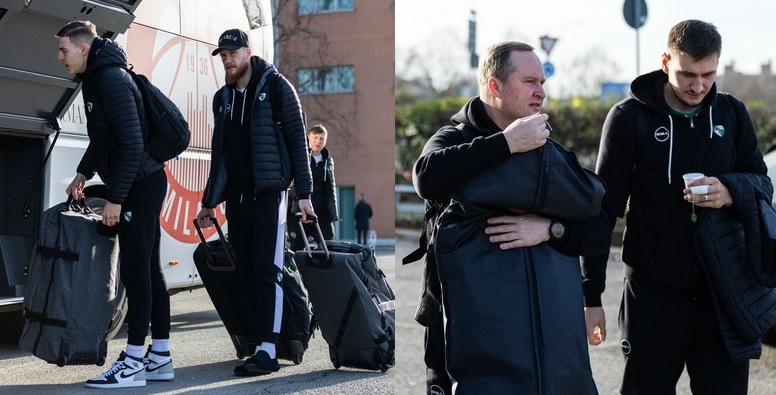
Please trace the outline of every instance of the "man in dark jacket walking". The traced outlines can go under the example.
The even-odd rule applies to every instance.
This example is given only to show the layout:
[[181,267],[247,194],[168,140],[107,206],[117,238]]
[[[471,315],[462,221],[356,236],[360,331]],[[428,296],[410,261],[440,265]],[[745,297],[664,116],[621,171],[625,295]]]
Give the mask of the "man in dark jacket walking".
[[357,232],[357,242],[360,244],[366,244],[369,230],[369,221],[373,214],[371,205],[365,201],[365,197],[362,192],[359,196],[359,202],[356,204],[354,212],[355,222],[355,228]]
[[[631,97],[615,105],[610,111],[604,124],[596,172],[603,178],[609,190],[603,204],[611,225],[628,208],[622,255],[625,266],[625,280],[619,324],[622,331],[621,344],[626,366],[620,391],[624,394],[675,394],[676,384],[686,365],[694,394],[747,394],[749,362],[733,362],[729,348],[731,332],[722,333],[713,295],[718,291],[711,288],[707,268],[695,250],[700,211],[707,210],[728,210],[736,217],[742,218],[742,202],[733,200],[732,191],[746,186],[770,197],[773,191],[751,119],[743,103],[729,94],[717,92],[715,81],[721,49],[721,37],[714,25],[699,20],[686,20],[675,25],[669,32],[667,52],[662,54],[662,68],[638,77],[630,84]],[[601,302],[608,253],[584,258],[586,318],[589,326],[606,326]],[[685,185],[682,175],[686,173],[704,173],[704,177]]]
[[[89,144],[77,168],[77,175],[65,191],[74,199],[82,199],[85,182],[97,173],[107,188],[102,216],[103,225],[115,228],[119,236],[121,280],[125,287],[128,301],[127,319],[128,333],[126,349],[110,369],[101,375],[87,381],[86,386],[97,388],[114,388],[144,386],[147,380],[171,380],[174,374],[168,346],[170,327],[170,313],[169,298],[159,257],[160,229],[159,216],[167,186],[164,164],[152,158],[144,148],[143,127],[146,123],[142,96],[128,71],[126,54],[117,43],[96,36],[96,27],[89,21],[75,21],[64,26],[56,35],[59,41],[59,58],[72,76],[76,75],[82,82],[82,92],[86,113]],[[150,322],[152,343],[144,359],[142,351]]]
[[[322,124],[312,126],[307,134],[311,152],[310,159],[310,167],[312,172],[313,188],[311,199],[324,240],[334,240],[334,222],[339,221],[336,193],[336,182],[334,174],[334,160],[326,146],[328,131]],[[300,250],[305,247],[301,232],[296,231],[299,222],[292,218],[293,222],[289,227],[291,243],[290,249],[294,251]],[[306,235],[311,236],[317,239],[318,235],[312,224],[303,224]],[[299,212],[298,205],[292,204],[292,213]],[[295,195],[295,188],[291,188],[292,197]]]
[[[585,342],[583,306],[578,260],[574,255],[606,250],[611,242],[604,213],[584,221],[572,221],[529,213],[518,215],[506,210],[495,210],[475,233],[488,235],[476,249],[494,259],[481,262],[474,260],[461,263],[479,270],[478,278],[447,278],[450,282],[484,284],[470,295],[456,300],[440,292],[441,268],[447,267],[438,247],[431,245],[427,253],[423,293],[415,319],[426,328],[427,394],[467,394],[519,393],[546,394],[597,394],[591,371]],[[413,179],[418,194],[428,201],[449,201],[456,192],[485,172],[507,161],[511,155],[531,151],[544,146],[550,133],[546,114],[539,113],[545,96],[543,68],[532,46],[517,42],[503,42],[490,47],[479,68],[480,96],[471,99],[451,120],[457,127],[445,126],[431,137],[414,167]],[[474,300],[487,301],[506,289],[521,293],[505,311],[472,311],[460,320],[451,318],[449,308]],[[558,269],[545,281],[569,284],[565,286],[538,284],[536,276],[525,276],[535,267],[552,267]],[[511,335],[504,338],[479,330],[483,325]],[[500,275],[511,271],[519,279],[498,283]],[[498,326],[500,322],[509,322],[514,316],[522,323],[513,327]],[[555,300],[563,300],[567,310],[559,311],[552,308]],[[494,283],[484,283],[486,274],[495,273]],[[511,259],[517,256],[533,255],[537,262],[524,259]],[[469,336],[457,336],[461,328],[467,329]],[[440,240],[446,229],[440,227],[436,242]],[[457,255],[454,246],[447,257]],[[549,291],[552,297],[536,296]]]
[[[312,188],[304,121],[300,104],[293,86],[269,63],[257,56],[251,56],[247,34],[239,29],[229,29],[220,36],[218,48],[213,52],[213,56],[220,56],[226,72],[226,84],[215,94],[213,102],[214,120],[211,168],[202,200],[202,208],[197,216],[200,226],[209,227],[215,214],[215,207],[225,201],[230,240],[234,248],[237,267],[245,284],[250,311],[249,318],[252,336],[257,343],[256,353],[234,369],[235,376],[246,376],[268,374],[279,370],[275,347],[280,329],[283,307],[283,290],[282,286],[287,205],[287,190],[293,180],[295,185],[299,207],[304,220],[314,212],[310,199]],[[270,77],[276,81],[280,98],[270,98]],[[274,123],[273,111],[279,112],[281,128]],[[272,109],[272,103],[280,103],[281,109]]]

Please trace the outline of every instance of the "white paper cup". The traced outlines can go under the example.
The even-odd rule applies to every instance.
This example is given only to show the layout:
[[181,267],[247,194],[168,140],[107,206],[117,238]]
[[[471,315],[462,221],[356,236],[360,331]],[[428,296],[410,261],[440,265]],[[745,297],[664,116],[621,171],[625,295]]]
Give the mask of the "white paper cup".
[[708,194],[709,189],[709,185],[698,185],[690,187],[691,193],[691,194],[700,195]]
[[702,173],[687,173],[683,175],[685,186],[686,187],[688,187],[688,183],[691,181],[699,179],[704,177],[706,176]]

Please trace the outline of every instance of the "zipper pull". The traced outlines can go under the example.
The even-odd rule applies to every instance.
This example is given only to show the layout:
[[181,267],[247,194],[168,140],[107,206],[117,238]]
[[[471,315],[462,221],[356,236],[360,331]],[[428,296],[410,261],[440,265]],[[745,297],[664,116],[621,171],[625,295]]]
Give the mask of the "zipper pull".
[[690,118],[690,125],[691,129],[694,129],[694,118]]

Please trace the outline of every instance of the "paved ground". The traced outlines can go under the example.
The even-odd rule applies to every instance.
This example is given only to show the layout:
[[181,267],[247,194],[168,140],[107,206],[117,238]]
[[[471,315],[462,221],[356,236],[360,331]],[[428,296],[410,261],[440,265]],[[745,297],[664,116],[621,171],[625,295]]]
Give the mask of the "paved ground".
[[[204,289],[172,296],[172,326],[171,341],[176,377],[173,382],[149,382],[146,387],[116,392],[135,395],[142,394],[249,394],[372,394],[383,395],[394,394],[394,381],[397,371],[392,369],[385,373],[346,368],[334,369],[329,359],[328,346],[318,331],[313,339],[301,365],[294,365],[288,361],[281,360],[281,371],[266,377],[240,378],[233,376],[233,368],[238,364],[232,344]],[[0,343],[0,395],[50,394],[62,395],[77,394],[94,394],[104,392],[85,388],[83,382],[107,369],[123,348],[126,341],[126,326],[109,345],[108,362],[103,366],[70,366],[59,368],[21,351],[15,343]],[[391,283],[395,282],[393,249],[379,248],[378,261]]]

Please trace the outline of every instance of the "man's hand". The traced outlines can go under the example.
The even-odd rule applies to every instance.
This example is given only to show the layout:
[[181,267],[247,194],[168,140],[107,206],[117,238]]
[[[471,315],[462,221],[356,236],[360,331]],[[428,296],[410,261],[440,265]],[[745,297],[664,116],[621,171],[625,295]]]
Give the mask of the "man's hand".
[[[697,207],[702,207],[718,209],[724,206],[729,208],[733,203],[733,199],[727,187],[716,177],[704,177],[689,182],[688,187],[683,190],[685,200],[694,203]],[[706,194],[693,194],[689,187],[702,185],[708,185],[708,190]]]
[[110,227],[115,226],[120,222],[121,211],[122,205],[109,202],[107,202],[103,208],[102,213],[102,223],[105,225]]
[[585,318],[588,341],[589,345],[597,346],[606,340],[606,323],[604,311],[602,307],[585,307]]
[[511,153],[517,153],[530,151],[544,145],[549,137],[550,133],[546,123],[548,116],[547,114],[538,113],[533,115],[516,120],[506,127],[502,132],[506,138]]
[[487,221],[488,225],[485,229],[485,233],[491,235],[488,240],[492,243],[499,243],[500,249],[505,250],[514,248],[527,247],[533,246],[549,240],[549,233],[550,219],[533,214],[527,214],[523,215],[491,217]]
[[73,180],[67,188],[66,191],[67,195],[71,197],[74,200],[79,200],[84,198],[83,190],[85,186],[85,184],[87,177],[82,174],[77,173]]
[[210,208],[202,207],[198,214],[196,218],[198,223],[201,228],[208,228],[212,226],[211,218],[215,218],[215,208]]
[[308,223],[313,221],[311,220],[307,220],[308,216],[315,216],[312,204],[310,199],[299,199],[298,204],[300,211],[302,215],[302,221]]

